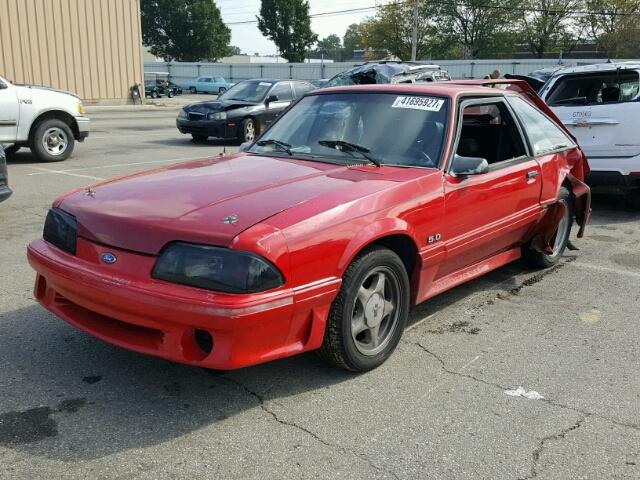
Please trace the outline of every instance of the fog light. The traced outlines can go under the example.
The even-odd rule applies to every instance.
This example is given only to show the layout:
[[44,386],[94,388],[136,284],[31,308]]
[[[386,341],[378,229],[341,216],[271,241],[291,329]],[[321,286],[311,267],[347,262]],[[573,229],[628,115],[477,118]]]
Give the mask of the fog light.
[[194,334],[194,338],[197,345],[204,354],[208,355],[212,351],[213,345],[213,339],[211,334],[205,330],[201,329],[195,329]]

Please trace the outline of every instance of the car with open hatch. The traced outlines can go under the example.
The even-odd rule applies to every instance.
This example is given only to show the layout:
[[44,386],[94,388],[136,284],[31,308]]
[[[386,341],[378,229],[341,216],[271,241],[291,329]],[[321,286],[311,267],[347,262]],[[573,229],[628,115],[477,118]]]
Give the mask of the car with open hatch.
[[28,260],[37,273],[33,295],[44,307],[72,325],[112,344],[170,360],[213,369],[234,369],[315,350],[331,364],[353,371],[366,371],[381,365],[397,347],[412,306],[521,257],[537,267],[549,267],[560,261],[575,221],[581,238],[590,213],[590,189],[582,182],[589,168],[585,157],[569,133],[525,83],[516,81],[504,89],[470,85],[420,84],[343,87],[312,91],[297,102],[245,151],[168,166],[77,189],[56,199],[45,220],[43,236],[28,246]]
[[293,102],[316,87],[306,81],[267,79],[254,79],[240,82],[236,84],[213,101],[190,104],[181,109],[176,120],[177,129],[184,134],[190,134],[194,140],[200,142],[205,141],[210,137],[248,142],[252,142],[260,133],[268,128],[278,116]]
[[592,170],[586,181],[595,191],[625,195],[631,204],[640,207],[640,144],[637,122],[640,117],[640,62],[615,62],[567,68],[555,71],[540,91],[540,95],[576,138],[578,143],[589,159]]

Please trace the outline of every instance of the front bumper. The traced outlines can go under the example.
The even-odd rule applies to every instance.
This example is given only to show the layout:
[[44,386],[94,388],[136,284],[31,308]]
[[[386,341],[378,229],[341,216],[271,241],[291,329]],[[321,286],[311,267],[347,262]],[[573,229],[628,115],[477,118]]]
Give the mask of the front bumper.
[[78,126],[78,136],[76,140],[81,142],[89,136],[91,123],[89,117],[76,117],[76,121]]
[[235,139],[238,134],[238,126],[234,121],[226,120],[191,120],[178,118],[176,121],[176,125],[179,131],[184,134],[200,135],[225,139]]
[[[156,258],[98,245],[78,238],[77,256],[72,256],[41,240],[33,241],[28,248],[29,263],[38,272],[33,295],[44,307],[72,325],[110,343],[135,351],[178,362],[216,369],[234,369],[296,354],[318,348],[322,342],[327,314],[341,284],[338,278],[295,289],[283,289],[251,295],[224,294],[153,280],[150,275]],[[211,352],[203,351],[196,341],[196,329],[206,330],[214,338]],[[116,254],[118,261],[112,265],[103,264],[99,257],[106,252]]]

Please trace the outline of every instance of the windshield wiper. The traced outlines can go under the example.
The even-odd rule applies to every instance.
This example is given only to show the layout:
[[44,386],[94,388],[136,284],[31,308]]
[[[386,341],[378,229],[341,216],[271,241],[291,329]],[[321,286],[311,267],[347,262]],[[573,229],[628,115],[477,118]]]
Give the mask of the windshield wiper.
[[382,166],[381,162],[370,155],[369,156],[370,150],[369,149],[360,145],[355,144],[341,140],[321,140],[317,143],[326,147],[340,150],[349,153],[353,153],[355,152],[361,154],[363,158],[364,158],[378,167]]
[[266,140],[261,140],[257,142],[257,146],[262,146],[273,145],[279,147],[282,151],[286,152],[290,156],[294,155],[291,149],[291,145],[285,142],[273,139],[264,139]]
[[586,104],[587,102],[587,98],[583,96],[575,96],[577,97],[572,97],[555,101],[553,104],[555,105],[562,104]]

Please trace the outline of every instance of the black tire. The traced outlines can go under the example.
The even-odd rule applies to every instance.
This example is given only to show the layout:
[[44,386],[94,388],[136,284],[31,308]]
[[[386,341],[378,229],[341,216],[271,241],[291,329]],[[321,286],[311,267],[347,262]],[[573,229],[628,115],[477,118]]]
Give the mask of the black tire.
[[203,135],[192,134],[193,141],[197,142],[198,143],[203,143],[207,141],[209,136]]
[[190,87],[189,90],[191,94],[196,94],[198,93],[196,87]]
[[241,126],[239,134],[239,139],[242,143],[247,142],[251,142],[255,141],[258,136],[259,128],[258,124],[256,120],[252,118],[246,118],[241,122]]
[[218,91],[219,96],[220,95],[224,93],[225,91],[226,93],[226,88],[222,87],[220,87]]
[[157,91],[153,91],[151,92],[151,96],[153,99],[157,99],[159,96],[159,95]]
[[562,235],[559,245],[554,245],[554,250],[552,254],[541,252],[531,248],[530,244],[525,244],[522,248],[522,258],[527,265],[537,268],[548,268],[553,266],[558,263],[564,252],[569,241],[572,225],[574,220],[573,201],[571,194],[565,187],[561,187],[558,196],[558,202],[563,202],[566,207],[566,214],[564,225],[561,220],[561,227],[562,231],[558,230],[551,242],[555,242],[558,234]]
[[4,149],[4,152],[7,159],[11,159],[20,149],[21,147],[14,144],[14,145],[9,146]]
[[[396,348],[404,331],[409,310],[409,281],[405,267],[398,255],[386,248],[374,246],[366,249],[353,261],[344,274],[341,289],[332,306],[328,316],[323,345],[317,353],[322,359],[338,367],[355,372],[363,372],[374,369],[384,363]],[[385,315],[386,303],[383,298],[382,314],[377,318],[380,304],[374,305],[372,310],[368,310],[374,295],[372,295],[361,313],[365,330],[361,332],[366,337],[370,328],[366,311],[373,312],[373,319],[380,318],[378,325],[380,330],[386,329],[384,340],[377,346],[381,351],[373,349],[367,354],[362,351],[363,346],[357,338],[352,329],[359,307],[359,291],[374,292],[364,288],[369,278],[381,273],[386,277],[384,290],[389,286],[389,291],[396,289],[396,306],[390,315]]]
[[626,197],[627,203],[630,208],[636,209],[640,210],[640,190],[638,190],[634,189],[627,192]]
[[[43,162],[52,162],[63,161],[70,157],[73,152],[75,145],[75,139],[71,127],[62,120],[56,118],[44,120],[39,122],[32,131],[29,142],[30,149],[36,158]],[[58,143],[55,145],[56,137]],[[63,149],[63,142],[66,146]]]
[[167,95],[168,98],[172,98],[174,95],[172,91],[170,90]]

